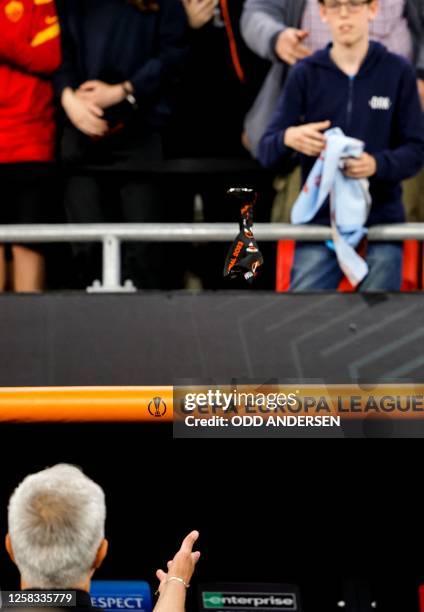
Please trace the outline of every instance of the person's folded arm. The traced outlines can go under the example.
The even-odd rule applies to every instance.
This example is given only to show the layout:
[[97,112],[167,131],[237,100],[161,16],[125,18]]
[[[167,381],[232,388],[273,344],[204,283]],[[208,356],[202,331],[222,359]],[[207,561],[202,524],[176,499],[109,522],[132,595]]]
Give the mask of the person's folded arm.
[[393,148],[372,153],[377,163],[377,170],[374,176],[377,180],[383,180],[399,182],[415,175],[422,167],[424,163],[424,121],[418,94],[415,74],[412,68],[405,66],[404,75],[399,87],[399,98],[396,104],[395,112],[396,130],[392,141],[397,145]]
[[80,84],[80,80],[77,75],[78,71],[76,66],[77,50],[70,34],[68,25],[69,21],[69,13],[70,8],[66,0],[56,0],[57,7],[61,28],[61,40],[62,62],[59,68],[55,73],[53,79],[56,95],[60,99],[62,92],[68,88],[75,90]]
[[164,83],[172,81],[181,71],[188,51],[187,40],[187,21],[182,4],[179,0],[162,0],[160,7],[161,12],[159,30],[159,50],[157,56],[150,59],[134,74],[128,79],[133,87],[136,100],[142,105],[144,100],[154,97],[157,94]]
[[240,23],[241,33],[244,40],[248,47],[260,57],[274,61],[278,60],[274,50],[277,37],[287,27],[285,22],[286,4],[286,0],[246,0],[241,17]]

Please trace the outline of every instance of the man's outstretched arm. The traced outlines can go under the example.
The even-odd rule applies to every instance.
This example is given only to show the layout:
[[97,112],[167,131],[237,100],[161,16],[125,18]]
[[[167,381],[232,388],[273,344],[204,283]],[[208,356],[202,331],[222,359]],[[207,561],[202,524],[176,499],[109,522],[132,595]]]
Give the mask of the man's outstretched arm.
[[168,571],[158,570],[156,574],[160,581],[159,590],[160,595],[153,612],[185,612],[186,592],[194,571],[196,564],[200,556],[200,551],[193,552],[193,547],[199,536],[198,531],[192,531],[184,540],[180,549],[174,557],[173,560],[168,562],[167,567]]

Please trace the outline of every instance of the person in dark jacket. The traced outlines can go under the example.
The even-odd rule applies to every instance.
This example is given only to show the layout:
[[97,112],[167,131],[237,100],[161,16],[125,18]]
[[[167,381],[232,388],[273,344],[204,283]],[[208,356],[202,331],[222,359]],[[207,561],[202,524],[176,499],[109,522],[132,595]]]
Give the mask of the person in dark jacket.
[[[248,167],[244,172],[244,178],[252,167],[251,174],[261,175],[260,164],[255,167],[242,144],[243,123],[245,114],[256,96],[268,68],[268,63],[255,56],[246,46],[240,35],[239,22],[243,6],[243,0],[183,0],[189,26],[190,50],[179,92],[176,111],[166,138],[166,150],[169,157],[190,160],[200,169],[204,167],[204,175],[195,184],[191,175],[179,191],[180,198],[187,220],[192,220],[194,198],[196,194],[201,196],[202,209],[195,215],[199,220],[225,222],[238,221],[238,214],[226,196],[226,190],[234,185],[233,181],[238,169]],[[230,285],[223,279],[222,272],[228,245],[216,244],[197,247],[197,256],[192,258],[195,272],[201,279],[205,288],[212,289],[223,288]],[[257,217],[267,221],[266,201],[265,197],[256,209]],[[219,168],[234,167],[234,174],[219,173]],[[217,167],[217,175],[212,171]]]
[[176,120],[182,120],[183,140],[176,138],[176,132],[171,145],[178,156],[183,157],[193,156],[202,157],[245,157],[245,152],[241,144],[244,115],[255,97],[269,64],[261,60],[247,48],[240,35],[239,22],[243,4],[242,0],[184,0],[183,4],[186,12],[189,28],[190,48],[179,98],[178,112],[175,116],[174,129],[177,130]]
[[[161,221],[165,219],[164,202],[158,186],[129,172],[144,172],[162,161],[162,143],[161,130],[171,114],[173,90],[186,56],[186,20],[183,8],[178,0],[80,0],[68,2],[63,1],[58,4],[62,27],[63,64],[56,76],[56,89],[66,116],[61,146],[62,159],[72,172],[66,187],[65,200],[69,221],[80,223],[114,221],[137,222]],[[166,283],[165,268],[157,246],[129,245],[126,250],[125,272],[139,287],[152,288]],[[78,252],[83,286],[99,274],[99,262],[94,263],[92,248],[80,246]],[[86,174],[84,168],[94,166],[104,171],[97,177]]]
[[[404,221],[400,182],[418,172],[424,163],[424,129],[414,70],[406,60],[389,52],[380,43],[368,42],[368,25],[378,12],[377,0],[322,0],[321,5],[321,16],[329,24],[333,39],[332,45],[299,62],[292,71],[271,122],[259,144],[259,158],[265,166],[277,168],[292,159],[295,152],[300,153],[303,183],[326,144],[323,131],[331,126],[341,128],[346,135],[365,142],[365,151],[359,159],[349,160],[346,165],[346,175],[353,179],[369,178],[372,206],[367,225]],[[297,290],[337,288],[342,275],[336,260],[335,253],[322,244],[299,243],[296,248],[291,287]],[[400,244],[372,243],[368,249],[369,274],[360,286],[361,290],[398,290],[400,286],[402,252]],[[326,225],[330,223],[328,204],[320,210],[311,222]]]

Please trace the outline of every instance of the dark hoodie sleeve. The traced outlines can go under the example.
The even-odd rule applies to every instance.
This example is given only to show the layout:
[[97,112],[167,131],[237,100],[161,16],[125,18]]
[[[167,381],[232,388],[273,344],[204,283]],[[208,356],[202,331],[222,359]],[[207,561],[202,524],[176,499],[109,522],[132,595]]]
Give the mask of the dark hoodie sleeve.
[[286,165],[289,170],[292,166],[291,162],[296,155],[294,150],[284,145],[284,135],[287,128],[302,124],[302,117],[305,112],[305,86],[302,68],[300,65],[292,69],[268,126],[259,143],[258,150],[258,158],[261,164],[268,168],[277,168],[281,171]]
[[130,80],[134,88],[136,98],[150,97],[156,95],[165,81],[173,80],[180,72],[187,55],[188,45],[187,35],[188,31],[187,21],[182,4],[179,0],[163,0],[160,2],[159,47],[158,55],[145,63],[141,69],[134,74]]
[[399,85],[399,95],[396,105],[394,116],[394,127],[393,148],[384,150],[373,154],[377,164],[376,179],[386,181],[400,182],[416,174],[424,164],[424,117],[421,107],[418,94],[415,73],[406,63],[404,72]]
[[60,98],[62,91],[68,87],[75,89],[81,84],[77,76],[77,51],[75,43],[69,33],[70,10],[76,10],[75,3],[71,6],[66,0],[56,0],[56,4],[60,22],[61,32],[62,64],[54,76],[54,84],[56,95]]

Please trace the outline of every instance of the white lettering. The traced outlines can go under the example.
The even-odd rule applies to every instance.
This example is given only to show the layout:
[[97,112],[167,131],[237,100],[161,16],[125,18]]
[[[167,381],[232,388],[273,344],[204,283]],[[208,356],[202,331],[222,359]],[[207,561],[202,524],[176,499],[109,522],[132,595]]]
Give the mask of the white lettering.
[[373,96],[369,101],[369,105],[372,109],[377,110],[389,110],[392,104],[390,99],[389,97],[385,97]]

